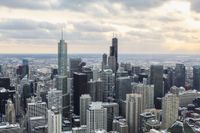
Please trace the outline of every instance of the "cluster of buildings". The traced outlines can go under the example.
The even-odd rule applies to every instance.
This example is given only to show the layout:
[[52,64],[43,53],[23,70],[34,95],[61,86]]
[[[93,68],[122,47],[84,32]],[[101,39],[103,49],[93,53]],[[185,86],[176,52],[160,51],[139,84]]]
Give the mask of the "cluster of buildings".
[[109,54],[102,54],[102,61],[99,66],[89,66],[80,58],[72,58],[68,59],[67,44],[63,37],[58,44],[58,60],[57,67],[51,66],[46,66],[47,70],[39,68],[27,59],[23,59],[22,65],[12,66],[6,64],[0,65],[0,133],[8,132],[11,133],[67,133],[163,133],[167,132],[176,133],[185,133],[200,132],[200,126],[200,66],[194,66],[193,71],[192,78],[187,76],[187,67],[183,64],[177,64],[173,67],[163,66],[164,65],[139,66],[128,63],[119,63],[118,54],[118,39],[113,36]]

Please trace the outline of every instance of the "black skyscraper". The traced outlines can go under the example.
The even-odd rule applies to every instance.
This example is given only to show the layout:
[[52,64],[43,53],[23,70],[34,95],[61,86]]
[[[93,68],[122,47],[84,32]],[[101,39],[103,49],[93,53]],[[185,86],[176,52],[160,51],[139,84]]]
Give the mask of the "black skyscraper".
[[116,58],[116,62],[118,62],[118,39],[117,38],[113,38],[112,41],[112,46],[114,51],[114,55]]
[[194,66],[193,69],[193,89],[195,89],[199,91],[200,91],[200,66]]
[[118,69],[118,40],[115,36],[113,39],[112,37],[112,46],[110,48],[110,56],[114,56],[116,60],[116,72]]
[[77,115],[79,115],[80,109],[80,96],[83,94],[88,94],[89,92],[87,88],[87,75],[84,73],[79,73],[75,72],[73,75],[74,80],[73,81],[73,99],[74,113]]
[[161,108],[161,102],[157,100],[159,99],[156,98],[162,98],[164,94],[163,81],[163,66],[161,65],[153,65],[151,66],[150,79],[150,84],[153,84],[154,86],[154,99],[155,107],[157,108]]
[[185,87],[186,72],[186,70],[184,64],[176,64],[175,71],[175,85],[178,87]]

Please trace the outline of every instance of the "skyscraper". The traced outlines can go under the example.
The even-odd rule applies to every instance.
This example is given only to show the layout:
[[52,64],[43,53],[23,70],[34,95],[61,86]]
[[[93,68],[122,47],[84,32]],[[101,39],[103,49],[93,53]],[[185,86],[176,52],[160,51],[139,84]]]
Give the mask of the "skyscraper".
[[107,58],[107,54],[104,53],[102,56],[102,70],[106,68],[108,59]]
[[193,89],[195,89],[199,91],[200,91],[200,66],[194,66],[193,69]]
[[140,94],[142,95],[143,103],[142,102],[143,108],[142,106],[143,110],[146,109],[154,108],[154,86],[152,85],[147,85],[143,83],[144,84],[138,83],[140,84],[136,83],[131,85],[133,86],[133,92],[136,93]]
[[184,64],[176,64],[175,71],[175,85],[178,87],[185,87],[186,74],[186,70]]
[[67,76],[62,76],[58,75],[56,81],[57,90],[62,91],[62,113],[64,117],[69,117],[70,103],[70,93],[68,91],[68,86],[67,82],[68,80]]
[[118,40],[115,36],[113,39],[112,37],[112,46],[114,51],[113,54],[114,55],[116,59],[116,65],[118,70]]
[[56,108],[54,109],[58,111],[61,113],[62,109],[62,91],[60,90],[55,89],[51,89],[48,93],[47,98],[48,96],[48,109]]
[[107,109],[107,129],[105,130],[109,131],[112,131],[112,123],[114,118],[119,116],[119,105],[116,103],[110,102],[112,103],[102,103],[102,106]]
[[93,131],[98,129],[102,129],[106,130],[107,128],[107,109],[102,106],[102,102],[92,102],[92,103],[87,111],[87,133],[93,133]]
[[104,85],[102,80],[100,79],[96,80],[98,81],[90,80],[88,83],[88,87],[89,93],[92,98],[92,101],[103,101],[103,85]]
[[95,101],[96,97],[96,81],[95,81],[91,79],[92,80],[88,81],[88,90],[90,95],[92,99],[92,101]]
[[80,109],[80,96],[83,94],[88,94],[89,92],[87,86],[87,75],[84,73],[79,73],[75,72],[73,75],[74,80],[73,81],[73,99],[74,113],[77,115],[79,115]]
[[100,79],[99,78],[96,82],[96,96],[95,101],[103,101],[104,92],[103,88],[104,90],[103,86],[104,88],[104,82]]
[[112,70],[114,72],[116,72],[117,65],[116,64],[116,57],[114,56],[109,56],[108,59],[108,68]]
[[127,94],[126,99],[126,118],[128,125],[129,129],[129,133],[137,133],[139,132],[140,122],[139,117],[142,112],[142,95],[140,94]]
[[48,110],[48,133],[61,133],[62,131],[62,118],[61,113],[56,110],[51,109],[53,110]]
[[162,98],[164,94],[163,81],[163,66],[161,65],[151,65],[150,76],[150,84],[153,84],[154,86],[154,99],[155,107],[157,108],[161,108],[161,105],[157,99],[158,98]]
[[29,63],[27,59],[23,59],[22,62],[22,79],[26,74],[28,77],[29,73]]
[[69,113],[70,108],[69,104],[70,106],[70,94],[68,93],[67,84],[67,60],[68,62],[67,57],[67,44],[63,38],[63,31],[62,33],[62,37],[59,43],[58,44],[58,69],[57,86],[58,90],[62,90],[63,98],[62,96],[63,100],[63,103],[62,101],[63,107],[62,105],[63,111],[63,115],[64,117],[68,117],[69,116],[68,112]]
[[131,78],[127,76],[125,77],[121,77],[117,78],[116,83],[116,92],[115,90],[116,96],[116,100],[118,101],[119,107],[119,111],[120,115],[125,117],[126,112],[125,111],[125,106],[126,94],[131,93],[132,91],[131,82]]
[[106,101],[107,101],[108,97],[112,96],[110,97],[112,97],[114,92],[114,77],[113,73],[111,69],[106,69],[105,71],[104,69],[101,75],[101,78],[104,84],[104,88],[103,86],[104,90],[103,100]]
[[[112,61],[113,62],[115,62],[115,65],[113,66],[117,66],[114,68],[116,68],[114,72],[116,72],[118,69],[118,65],[119,67],[118,62],[118,40],[115,36],[113,39],[112,37],[112,46],[110,48],[110,56],[108,57],[112,57]],[[114,60],[115,58],[115,61],[113,61]]]
[[82,59],[80,58],[70,58],[69,62],[70,64],[70,77],[73,77],[73,73],[76,72],[81,72],[81,65]]
[[92,102],[91,99],[90,95],[86,94],[82,95],[81,94],[80,101],[80,125],[86,125],[87,115],[87,110],[89,107],[89,106],[91,103]]
[[162,117],[162,128],[165,129],[170,127],[178,118],[179,102],[179,96],[178,98],[177,94],[167,93],[169,94],[164,95],[166,96],[162,98],[162,112],[163,110]]
[[63,34],[62,37],[59,43],[58,44],[58,75],[65,76],[67,76],[67,43],[66,43],[64,39],[63,41]]
[[9,100],[8,98],[7,103],[5,106],[6,120],[8,122],[11,124],[14,124],[16,121],[15,110],[13,102],[12,102],[10,98]]
[[30,103],[28,103],[28,108],[27,112],[29,119],[30,117],[45,116],[46,119],[47,115],[47,106],[45,102],[39,102],[33,101]]

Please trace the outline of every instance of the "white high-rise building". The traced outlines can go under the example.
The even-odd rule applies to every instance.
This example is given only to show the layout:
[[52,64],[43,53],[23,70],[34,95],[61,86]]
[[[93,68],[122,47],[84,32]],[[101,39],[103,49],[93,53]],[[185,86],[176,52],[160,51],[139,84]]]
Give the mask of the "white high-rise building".
[[61,112],[62,110],[62,90],[58,90],[54,88],[55,89],[52,89],[49,91],[47,97],[48,95],[48,109],[52,109],[53,106],[57,111]]
[[61,133],[62,131],[62,117],[60,112],[52,110],[48,110],[48,133]]
[[126,118],[128,125],[129,129],[129,133],[138,133],[139,131],[140,121],[139,117],[140,119],[140,115],[142,112],[142,95],[140,94],[127,94],[126,97]]
[[30,117],[45,116],[46,119],[47,114],[46,116],[47,112],[47,107],[46,102],[30,102],[32,103],[28,103],[28,111],[27,111],[29,119]]
[[5,106],[6,120],[8,122],[11,124],[15,124],[16,120],[15,116],[16,118],[15,114],[15,110],[13,102],[12,102],[10,98],[9,100],[8,98],[7,103]]
[[163,110],[162,115],[162,128],[165,129],[170,127],[178,118],[179,101],[179,98],[177,94],[167,93],[169,94],[164,95],[166,96],[162,98],[162,112]]
[[106,130],[107,128],[107,109],[102,106],[102,102],[92,102],[92,103],[87,111],[87,133],[93,133],[94,131],[98,129],[102,129]]
[[91,104],[91,96],[87,94],[83,94],[82,96],[81,94],[80,101],[80,125],[86,125],[86,121],[87,117],[86,118],[87,110],[88,109],[90,104]]
[[133,92],[136,93],[141,94],[143,99],[143,105],[142,103],[143,107],[143,111],[145,109],[154,108],[154,86],[152,85],[147,85],[143,83],[144,84],[139,83],[141,84],[136,83],[132,83],[133,88]]

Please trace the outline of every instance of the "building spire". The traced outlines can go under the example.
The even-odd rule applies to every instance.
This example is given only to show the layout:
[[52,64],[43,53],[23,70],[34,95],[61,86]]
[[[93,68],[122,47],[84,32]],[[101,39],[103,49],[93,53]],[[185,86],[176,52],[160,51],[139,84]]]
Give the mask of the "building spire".
[[63,40],[63,28],[62,26],[61,33],[61,40]]

